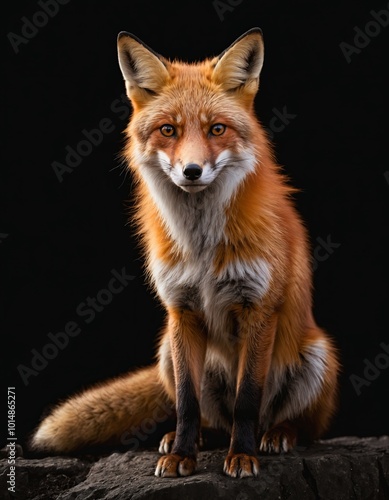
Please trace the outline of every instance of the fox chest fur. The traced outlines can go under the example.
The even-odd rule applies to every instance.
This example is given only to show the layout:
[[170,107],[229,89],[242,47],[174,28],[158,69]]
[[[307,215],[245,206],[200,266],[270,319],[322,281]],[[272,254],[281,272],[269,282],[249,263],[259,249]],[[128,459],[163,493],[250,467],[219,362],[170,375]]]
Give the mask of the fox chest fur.
[[151,251],[149,262],[149,268],[152,280],[160,298],[168,307],[188,309],[198,312],[203,316],[210,339],[222,344],[228,344],[233,336],[234,321],[231,312],[234,306],[249,306],[260,301],[265,297],[271,283],[271,264],[265,259],[257,256],[246,260],[237,258],[218,269],[216,262],[217,252],[221,245],[230,245],[225,233],[227,220],[225,197],[225,185],[215,185],[199,193],[191,194],[180,191],[174,186],[157,184],[146,174],[148,186],[156,201],[164,228],[176,249],[178,257],[172,262],[161,259]]

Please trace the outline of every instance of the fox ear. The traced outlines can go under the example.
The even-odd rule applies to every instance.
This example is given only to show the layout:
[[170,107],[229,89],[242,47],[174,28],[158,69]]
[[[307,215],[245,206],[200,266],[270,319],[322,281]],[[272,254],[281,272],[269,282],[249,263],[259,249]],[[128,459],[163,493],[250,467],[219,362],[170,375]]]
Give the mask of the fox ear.
[[253,99],[259,87],[259,76],[262,68],[264,56],[264,47],[261,28],[253,28],[245,33],[240,37],[218,57],[212,61],[216,64],[213,71],[212,80],[221,85],[225,90],[232,91],[239,89]]
[[126,32],[120,32],[118,36],[118,53],[119,63],[126,85],[127,94],[135,107],[142,106],[152,99],[153,96],[161,91],[169,78],[169,74],[163,58],[151,49],[135,36]]

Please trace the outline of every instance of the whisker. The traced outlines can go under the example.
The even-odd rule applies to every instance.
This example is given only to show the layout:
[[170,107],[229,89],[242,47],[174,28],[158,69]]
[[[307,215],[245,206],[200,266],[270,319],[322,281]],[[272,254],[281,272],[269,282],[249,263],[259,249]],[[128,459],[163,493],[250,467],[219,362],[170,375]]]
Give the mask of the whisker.
[[[123,186],[127,179],[128,174],[129,176],[129,171],[126,160],[122,158],[117,165],[110,169],[109,172],[111,172],[117,169],[120,169],[119,176],[122,176],[124,173],[124,177],[123,180],[118,188],[119,189]],[[120,159],[120,156],[115,159]]]
[[160,164],[162,168],[165,172],[166,173],[170,172],[170,171],[174,168],[172,164],[167,161],[163,159],[160,159]]
[[171,170],[173,167],[173,165],[167,161],[163,159],[158,160],[163,164],[166,164]]
[[214,168],[233,166],[239,163],[245,162],[250,160],[253,157],[249,156],[248,156],[243,158],[237,157],[231,157],[227,159],[223,159],[218,162],[214,165]]

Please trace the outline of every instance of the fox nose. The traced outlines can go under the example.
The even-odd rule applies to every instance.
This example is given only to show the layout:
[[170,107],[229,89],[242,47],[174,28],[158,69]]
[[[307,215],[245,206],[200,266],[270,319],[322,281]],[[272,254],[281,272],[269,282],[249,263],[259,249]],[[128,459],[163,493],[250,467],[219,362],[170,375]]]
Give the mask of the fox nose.
[[200,178],[202,174],[202,169],[199,165],[194,163],[190,163],[184,167],[183,172],[184,177],[189,180],[192,181],[196,180]]

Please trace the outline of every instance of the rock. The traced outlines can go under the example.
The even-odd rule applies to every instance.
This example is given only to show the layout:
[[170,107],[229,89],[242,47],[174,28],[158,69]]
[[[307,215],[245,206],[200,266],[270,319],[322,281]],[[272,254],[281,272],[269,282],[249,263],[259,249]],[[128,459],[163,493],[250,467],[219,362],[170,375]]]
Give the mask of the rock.
[[36,500],[59,499],[63,500],[116,499],[150,500],[159,499],[174,500],[223,499],[246,500],[262,498],[268,500],[299,499],[352,500],[389,499],[389,436],[365,438],[349,437],[320,441],[308,448],[298,448],[291,453],[278,456],[260,456],[261,473],[259,478],[231,479],[221,472],[226,450],[202,451],[198,458],[198,469],[195,475],[185,478],[166,479],[154,477],[154,469],[158,455],[156,451],[149,451],[114,453],[105,456],[51,457],[40,459],[16,458],[16,498],[7,492],[7,475],[9,471],[7,460],[0,460],[0,498],[8,500],[12,498]]

